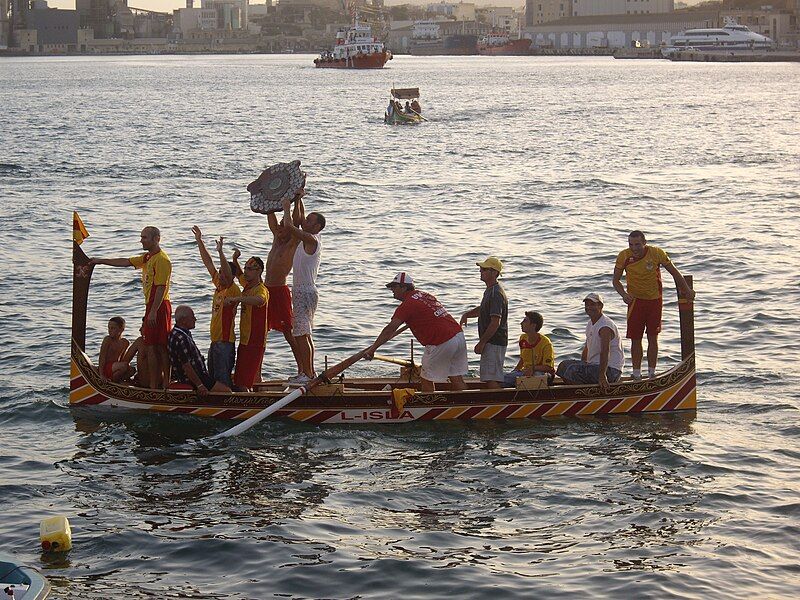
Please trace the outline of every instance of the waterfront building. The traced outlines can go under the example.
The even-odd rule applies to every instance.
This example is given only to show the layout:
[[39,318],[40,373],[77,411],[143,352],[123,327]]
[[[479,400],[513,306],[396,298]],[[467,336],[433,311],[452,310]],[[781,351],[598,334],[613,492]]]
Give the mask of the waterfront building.
[[474,21],[476,17],[475,3],[449,3],[444,2],[428,4],[426,8],[427,12],[434,15],[438,15],[450,18],[456,21]]
[[123,6],[127,6],[127,0],[76,0],[76,8],[79,18],[79,28],[92,28],[94,39],[114,38],[114,29],[113,16],[115,7],[118,3]]
[[249,0],[202,0],[199,7],[194,7],[194,0],[187,0],[187,7],[173,10],[173,32],[184,34],[194,30],[211,31],[217,30],[222,31],[247,30],[249,19]]
[[492,6],[476,10],[479,19],[485,22],[495,31],[502,31],[508,34],[518,35],[520,25],[520,14],[512,7],[499,7]]
[[331,9],[332,10],[343,11],[343,4],[341,0],[277,0],[277,4],[284,7],[293,6],[314,6]]
[[13,47],[19,48],[28,52],[40,54],[59,54],[77,51],[78,25],[79,21],[77,12],[72,10],[49,8],[45,0],[35,0],[24,13],[23,28],[14,29]]
[[10,34],[11,30],[10,23],[10,9],[9,0],[0,0],[0,49],[7,49],[10,43]]
[[524,22],[525,27],[530,27],[535,25],[569,17],[572,16],[572,0],[526,0]]
[[589,16],[635,14],[655,14],[668,13],[674,11],[674,0],[572,0],[572,16]]
[[719,11],[683,11],[663,14],[623,14],[603,16],[579,16],[526,27],[522,30],[522,36],[531,39],[534,46],[549,47],[560,49],[608,48],[621,48],[639,45],[652,47],[668,43],[672,36],[686,29],[720,27],[721,20]]
[[414,24],[406,21],[393,21],[387,35],[386,42],[387,48],[394,54],[408,53],[413,34]]

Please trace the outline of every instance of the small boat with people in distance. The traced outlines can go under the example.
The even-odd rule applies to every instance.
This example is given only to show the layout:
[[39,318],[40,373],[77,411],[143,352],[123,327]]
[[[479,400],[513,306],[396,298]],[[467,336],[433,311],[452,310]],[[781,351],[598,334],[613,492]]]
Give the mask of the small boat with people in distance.
[[[394,125],[409,125],[418,124],[426,120],[421,114],[422,110],[418,100],[420,95],[419,88],[392,88],[390,91],[390,100],[384,115],[384,123]],[[401,101],[405,101],[405,106],[401,105]]]
[[313,61],[317,68],[377,69],[383,68],[386,63],[392,59],[392,55],[382,42],[373,36],[371,28],[368,24],[360,23],[356,17],[348,29],[337,31],[335,45],[331,51],[324,52]]
[[[113,407],[153,413],[190,415],[223,419],[254,420],[269,416],[287,418],[313,424],[407,423],[436,420],[495,420],[601,416],[664,413],[696,410],[696,388],[693,302],[679,293],[679,309],[681,333],[681,361],[672,368],[649,379],[639,380],[625,378],[604,388],[597,384],[568,385],[558,377],[518,377],[515,387],[488,389],[476,378],[465,379],[466,389],[452,389],[446,384],[432,392],[421,389],[418,365],[414,364],[413,349],[409,360],[375,355],[375,359],[402,365],[399,377],[347,377],[344,370],[369,355],[369,347],[328,369],[310,382],[292,391],[287,379],[273,379],[256,384],[253,391],[212,392],[201,396],[191,389],[147,389],[128,382],[117,383],[103,376],[86,354],[86,328],[89,290],[94,266],[77,242],[73,240],[73,292],[71,358],[69,403],[71,407]],[[230,429],[246,425],[247,421]]]

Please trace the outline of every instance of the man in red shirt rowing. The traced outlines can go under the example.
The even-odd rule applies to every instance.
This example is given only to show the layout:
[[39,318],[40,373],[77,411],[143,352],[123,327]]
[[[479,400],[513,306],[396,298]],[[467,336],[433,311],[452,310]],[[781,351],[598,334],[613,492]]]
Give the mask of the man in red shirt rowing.
[[436,383],[446,383],[449,379],[452,390],[462,390],[466,388],[463,377],[468,371],[466,344],[465,337],[461,327],[433,295],[415,289],[411,274],[400,272],[385,286],[392,291],[394,298],[401,301],[392,318],[366,353],[366,358],[371,359],[376,349],[391,338],[403,323],[407,323],[416,339],[425,347],[421,368],[422,391],[434,392]]

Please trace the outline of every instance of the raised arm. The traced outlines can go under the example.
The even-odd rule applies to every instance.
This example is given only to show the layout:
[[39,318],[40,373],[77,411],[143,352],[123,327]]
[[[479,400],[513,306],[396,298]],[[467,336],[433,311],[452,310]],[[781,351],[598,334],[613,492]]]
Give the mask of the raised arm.
[[[291,201],[287,199],[283,201],[284,215],[284,227],[290,232],[293,237],[300,240],[304,243],[312,244],[316,250],[317,239],[310,233],[304,231],[292,222],[292,218],[290,213],[291,207]],[[301,208],[301,215],[305,211]]]
[[209,273],[212,279],[217,275],[217,271],[214,265],[211,257],[206,248],[202,239],[202,232],[198,226],[193,226],[192,231],[195,237],[199,250],[201,258]]
[[279,224],[275,215],[275,213],[267,213],[267,219],[269,228],[273,235],[277,235],[279,231]]
[[294,224],[299,227],[299,226],[303,221],[305,217],[304,204],[302,201],[302,197],[296,200],[292,214],[292,219]]
[[239,256],[241,255],[241,251],[237,248],[235,246],[232,255],[232,260],[234,264],[237,274],[242,275],[243,271],[238,261]]
[[229,278],[232,282],[233,278],[230,266],[225,256],[223,246],[224,238],[222,235],[216,242],[216,248],[219,256],[220,264],[220,272],[224,277]]

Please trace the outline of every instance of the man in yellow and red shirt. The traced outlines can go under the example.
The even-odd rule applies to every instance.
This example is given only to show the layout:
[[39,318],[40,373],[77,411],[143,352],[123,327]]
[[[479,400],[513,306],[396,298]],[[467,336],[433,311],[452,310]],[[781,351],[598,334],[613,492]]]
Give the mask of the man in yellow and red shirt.
[[[660,267],[663,266],[672,275],[676,285],[691,302],[696,294],[689,286],[677,268],[671,261],[665,251],[657,247],[648,245],[643,232],[637,230],[630,233],[628,238],[629,248],[618,253],[613,276],[613,286],[628,306],[628,321],[626,338],[631,339],[631,356],[634,379],[641,379],[641,364],[643,356],[642,338],[646,330],[648,341],[647,357],[649,377],[654,377],[657,363],[658,347],[657,337],[660,332],[663,300]],[[625,271],[627,291],[622,287],[621,278]]]
[[233,382],[236,387],[243,389],[252,389],[255,383],[261,380],[261,369],[267,336],[267,309],[269,298],[269,292],[263,282],[264,263],[259,257],[251,257],[245,264],[240,282],[244,286],[241,295],[225,297],[224,304],[229,305],[241,304],[240,319],[240,336]]
[[241,290],[234,280],[234,270],[238,271],[237,267],[226,259],[223,247],[224,238],[220,237],[216,242],[216,248],[219,256],[220,268],[218,272],[202,238],[202,232],[196,225],[192,229],[204,264],[208,271],[215,289],[212,304],[212,313],[210,331],[211,342],[207,356],[208,370],[212,378],[232,389],[233,385],[231,377],[235,363],[235,325],[236,303],[225,304],[225,299],[231,297],[239,297]]
[[170,366],[167,345],[167,338],[172,326],[172,315],[169,292],[172,267],[169,257],[160,247],[160,231],[157,227],[149,226],[142,230],[140,238],[145,253],[128,258],[102,259],[92,259],[91,264],[121,267],[132,267],[142,270],[142,283],[146,306],[142,329],[143,353],[148,366],[149,378],[149,388],[154,389],[165,389],[169,386]]

